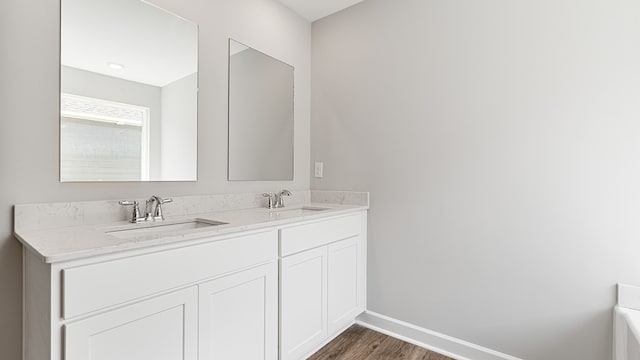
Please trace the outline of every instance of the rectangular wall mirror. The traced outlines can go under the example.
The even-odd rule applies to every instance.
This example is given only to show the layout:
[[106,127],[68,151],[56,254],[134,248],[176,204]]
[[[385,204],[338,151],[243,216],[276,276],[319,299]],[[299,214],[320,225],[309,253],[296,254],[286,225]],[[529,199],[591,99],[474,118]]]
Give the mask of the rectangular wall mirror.
[[294,158],[294,70],[292,66],[238,42],[230,38],[229,45],[229,140],[228,179],[240,181],[260,181],[293,180]]
[[124,181],[197,181],[197,93],[198,71],[198,26],[193,23],[144,1],[136,0],[61,0],[61,49],[60,180],[65,182]]

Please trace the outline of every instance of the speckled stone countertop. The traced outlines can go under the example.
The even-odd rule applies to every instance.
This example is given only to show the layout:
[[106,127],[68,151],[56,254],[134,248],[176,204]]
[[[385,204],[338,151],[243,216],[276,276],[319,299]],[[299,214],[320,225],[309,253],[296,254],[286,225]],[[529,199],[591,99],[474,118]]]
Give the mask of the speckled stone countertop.
[[[47,263],[54,263],[74,260],[90,257],[173,244],[187,243],[234,233],[284,226],[303,221],[310,221],[365,210],[369,207],[368,193],[328,192],[319,192],[315,194],[304,194],[285,208],[273,210],[261,207],[212,211],[210,207],[200,213],[197,206],[181,214],[165,212],[166,220],[161,222],[132,224],[124,220],[99,222],[90,212],[98,213],[104,211],[99,202],[81,203],[16,205],[15,236],[26,247]],[[156,227],[195,221],[220,222],[224,224],[182,230],[176,229],[158,232]],[[141,231],[124,237],[116,235],[118,231],[144,228],[155,228],[147,232]],[[123,219],[119,208],[113,208],[113,201],[103,202],[106,206],[118,211],[116,215]],[[69,216],[62,216],[53,209],[68,210]],[[236,196],[257,199],[256,194],[241,194]],[[58,219],[55,227],[47,217]],[[189,197],[190,201],[203,201],[197,197]],[[37,221],[23,217],[41,217]],[[238,201],[238,206],[246,205],[246,202]],[[339,201],[343,203],[331,203],[327,201]],[[302,210],[306,208],[314,208],[317,210]]]

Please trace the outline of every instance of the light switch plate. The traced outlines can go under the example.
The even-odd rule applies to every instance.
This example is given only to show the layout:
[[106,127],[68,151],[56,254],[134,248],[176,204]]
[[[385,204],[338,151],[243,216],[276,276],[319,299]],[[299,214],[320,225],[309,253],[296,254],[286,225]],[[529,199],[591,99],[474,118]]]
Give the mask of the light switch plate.
[[314,173],[316,178],[323,178],[323,162],[315,162],[315,171]]

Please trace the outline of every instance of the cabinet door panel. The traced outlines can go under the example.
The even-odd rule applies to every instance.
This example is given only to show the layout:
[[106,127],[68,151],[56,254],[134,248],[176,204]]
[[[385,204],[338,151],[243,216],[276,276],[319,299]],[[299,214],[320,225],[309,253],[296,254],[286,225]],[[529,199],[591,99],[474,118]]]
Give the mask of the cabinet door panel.
[[330,334],[350,324],[356,316],[363,311],[363,300],[360,293],[360,282],[363,280],[359,247],[359,237],[355,237],[328,245],[328,330]]
[[277,263],[273,262],[269,264],[210,281],[199,286],[200,312],[200,331],[199,360],[276,360],[278,351],[277,337],[278,325],[278,294]]
[[326,274],[327,260],[327,247],[322,247],[284,258],[281,261],[281,360],[298,359],[321,343],[327,337],[327,306],[326,302],[327,282]]
[[65,326],[65,360],[72,360],[134,360],[143,359],[166,360],[197,360],[197,289],[192,287],[91,317]]

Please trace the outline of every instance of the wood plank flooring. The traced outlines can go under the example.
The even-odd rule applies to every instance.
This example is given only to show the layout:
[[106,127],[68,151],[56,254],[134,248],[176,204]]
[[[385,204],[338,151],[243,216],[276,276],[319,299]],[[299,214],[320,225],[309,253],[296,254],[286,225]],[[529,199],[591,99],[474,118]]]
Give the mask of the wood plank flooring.
[[325,346],[319,351],[310,357],[309,360],[402,360],[454,360],[450,358],[394,338],[357,325],[354,325]]

